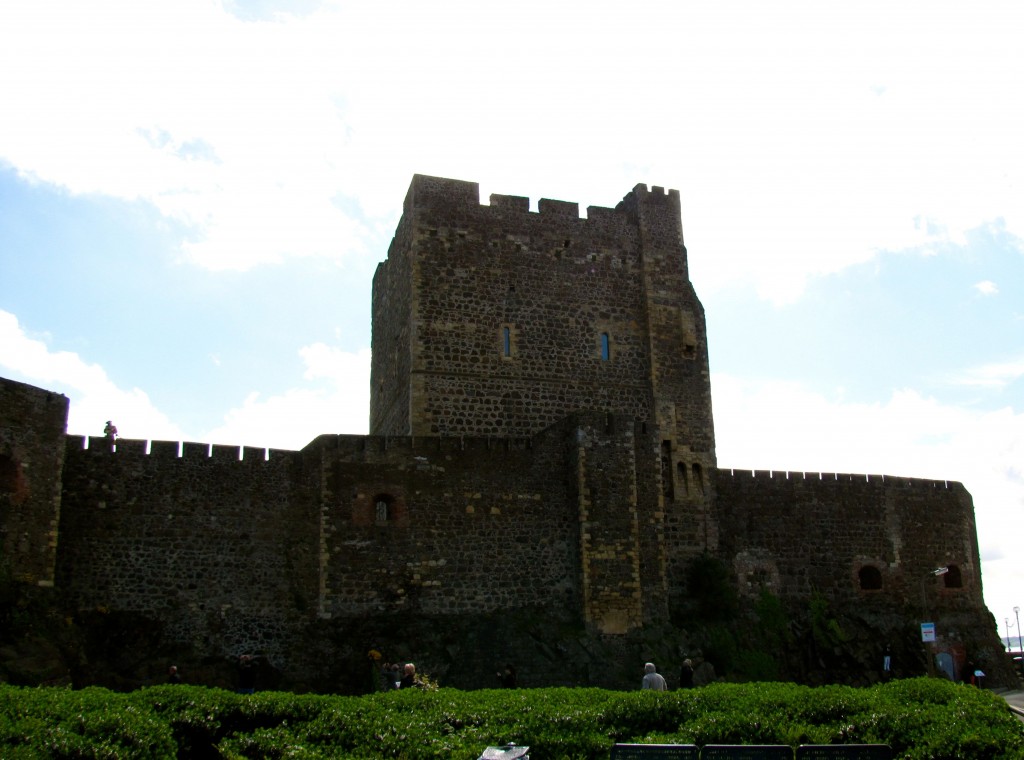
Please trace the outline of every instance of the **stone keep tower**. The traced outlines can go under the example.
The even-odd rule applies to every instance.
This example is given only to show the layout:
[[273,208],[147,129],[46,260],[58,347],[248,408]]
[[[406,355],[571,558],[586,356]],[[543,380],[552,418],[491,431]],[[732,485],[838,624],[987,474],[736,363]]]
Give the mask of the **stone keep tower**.
[[491,194],[489,206],[480,205],[478,184],[418,175],[413,178],[387,259],[379,265],[373,284],[373,346],[370,431],[372,435],[529,437],[577,410],[625,414],[659,432],[669,490],[684,488],[716,464],[704,312],[688,278],[678,192],[638,185],[616,208],[589,207],[583,220],[577,203],[541,199],[538,213],[530,212],[528,198]]
[[373,285],[373,345],[370,432],[378,436],[529,438],[572,415],[591,414],[576,429],[574,468],[578,485],[583,606],[586,618],[606,633],[622,632],[665,613],[669,587],[679,584],[681,569],[694,554],[717,545],[717,522],[709,517],[714,499],[711,476],[716,464],[704,311],[689,280],[678,192],[637,185],[615,208],[589,207],[581,219],[578,204],[541,198],[534,213],[525,197],[491,195],[489,205],[480,205],[478,184],[417,175],[413,178],[387,259],[378,266]]

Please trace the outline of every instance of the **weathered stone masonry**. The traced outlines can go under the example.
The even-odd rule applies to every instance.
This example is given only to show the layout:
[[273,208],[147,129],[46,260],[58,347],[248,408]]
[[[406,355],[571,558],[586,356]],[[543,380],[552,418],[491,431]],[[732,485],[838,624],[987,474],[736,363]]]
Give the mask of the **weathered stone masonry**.
[[22,581],[48,586],[53,584],[60,510],[60,482],[64,456],[64,441],[69,401],[65,396],[4,379],[0,384],[0,549],[11,564],[14,576]]
[[[481,206],[477,184],[416,175],[391,247],[374,278],[370,436],[322,435],[298,452],[171,442],[65,437],[67,399],[23,384],[0,380],[0,517],[5,561],[22,581],[58,585],[77,610],[122,610],[159,620],[167,642],[202,659],[260,650],[295,681],[323,686],[341,651],[357,659],[377,640],[425,660],[452,685],[481,686],[495,661],[512,656],[532,683],[633,684],[607,660],[645,656],[625,649],[639,631],[660,630],[685,606],[687,567],[704,554],[723,560],[748,603],[766,589],[782,600],[800,601],[814,595],[897,628],[913,627],[925,614],[937,620],[950,646],[967,641],[993,667],[1000,667],[994,621],[984,606],[971,495],[959,484],[877,476],[733,471],[717,469],[704,312],[689,280],[678,193],[639,185],[614,208],[589,207],[583,219],[576,204],[542,199],[533,213],[526,198],[497,195]],[[415,650],[415,620],[450,629],[443,651]],[[509,632],[498,621],[510,615],[529,627]]]
[[[876,596],[898,600],[903,607],[919,611],[937,601],[947,610],[970,610],[980,603],[980,564],[971,497],[960,483],[871,475],[733,471],[718,471],[716,482],[722,525],[724,554],[733,558],[741,593],[757,593],[763,586],[780,595],[797,597],[819,592],[838,603],[855,604]],[[862,588],[861,570],[876,569],[880,588]],[[931,572],[938,567],[951,567],[952,574],[936,577]]]
[[251,649],[277,651],[297,623],[317,607],[317,521],[315,489],[303,482],[302,454],[260,449],[197,444],[153,441],[147,454],[145,441],[119,439],[114,450],[101,438],[69,437],[65,470],[58,583],[84,609],[132,610],[166,621],[170,636],[206,649],[236,651]]

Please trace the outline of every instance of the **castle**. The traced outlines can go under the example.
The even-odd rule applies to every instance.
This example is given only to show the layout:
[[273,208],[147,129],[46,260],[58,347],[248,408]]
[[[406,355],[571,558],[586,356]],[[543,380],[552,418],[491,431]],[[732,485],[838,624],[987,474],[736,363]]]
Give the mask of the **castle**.
[[[374,278],[370,436],[322,435],[299,451],[66,435],[67,398],[19,383],[0,381],[0,519],[4,559],[16,579],[58,589],[80,618],[98,625],[115,613],[149,621],[153,645],[197,663],[243,651],[260,651],[299,684],[353,688],[372,645],[425,661],[453,686],[491,686],[493,664],[515,659],[529,682],[635,686],[638,656],[677,660],[693,627],[694,563],[710,557],[722,567],[741,608],[767,595],[796,607],[816,598],[858,623],[865,670],[888,645],[899,648],[908,673],[938,663],[957,675],[969,658],[997,677],[1008,672],[991,614],[985,609],[972,501],[962,484],[878,475],[724,470],[717,468],[704,311],[689,279],[678,192],[637,185],[615,208],[589,207],[583,219],[576,203],[542,199],[533,213],[526,198],[493,194],[483,206],[475,183],[416,175],[411,183],[394,239]],[[936,622],[936,642],[913,644],[923,620]]]

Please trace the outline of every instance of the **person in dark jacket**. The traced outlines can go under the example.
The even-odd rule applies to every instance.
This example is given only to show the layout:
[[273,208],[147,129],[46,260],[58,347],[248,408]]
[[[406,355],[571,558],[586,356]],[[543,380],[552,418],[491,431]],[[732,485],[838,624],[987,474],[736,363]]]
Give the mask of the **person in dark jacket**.
[[514,666],[510,664],[506,664],[504,671],[497,673],[497,677],[500,679],[501,687],[504,688],[515,688],[517,684],[517,675]]
[[685,689],[694,688],[694,683],[693,679],[694,673],[692,660],[687,657],[682,664],[680,674],[680,688]]
[[256,680],[258,669],[258,664],[252,655],[244,654],[239,657],[238,666],[238,684],[237,693],[242,694],[253,694],[255,691]]
[[403,674],[399,686],[400,689],[404,689],[421,685],[416,676],[416,669],[414,663],[405,663],[403,670]]

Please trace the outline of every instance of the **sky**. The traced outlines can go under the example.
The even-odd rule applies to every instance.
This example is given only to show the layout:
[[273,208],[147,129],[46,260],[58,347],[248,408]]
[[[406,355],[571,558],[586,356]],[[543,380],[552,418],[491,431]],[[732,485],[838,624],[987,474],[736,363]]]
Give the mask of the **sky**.
[[421,2],[16,0],[0,4],[0,375],[69,396],[69,433],[99,435],[110,418],[124,437],[299,449],[319,434],[368,432],[371,276],[387,251],[411,177],[417,173],[476,181],[485,202],[491,192],[612,207],[638,183],[679,189],[691,278],[706,309],[719,466],[740,469],[871,473],[961,481],[974,496],[986,600],[1002,634],[1017,634],[1014,606],[1024,606],[1024,126],[1024,6],[1017,2],[646,2]]

